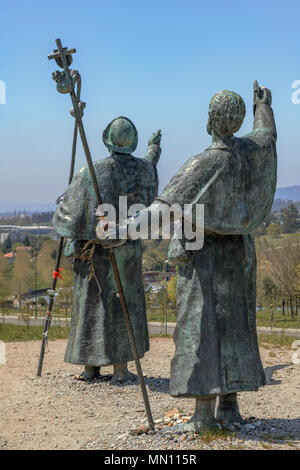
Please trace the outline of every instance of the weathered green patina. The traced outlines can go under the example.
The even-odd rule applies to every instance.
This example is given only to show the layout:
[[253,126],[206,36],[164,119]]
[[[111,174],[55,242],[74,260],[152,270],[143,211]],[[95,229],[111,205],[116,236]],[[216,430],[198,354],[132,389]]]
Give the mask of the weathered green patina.
[[[59,204],[54,217],[53,223],[56,230],[60,235],[73,240],[75,248],[74,271],[74,283],[71,328],[64,361],[87,366],[97,366],[113,364],[133,360],[128,336],[112,269],[107,251],[97,244],[92,260],[95,271],[95,277],[89,281],[89,263],[81,258],[81,251],[85,243],[96,238],[95,228],[97,223],[95,212],[97,203],[88,168],[84,167],[77,173],[64,198]],[[160,155],[160,135],[156,134],[150,139],[147,153],[144,159],[137,158],[128,153],[129,150],[133,151],[137,144],[137,135],[134,125],[126,118],[121,117],[113,121],[113,135],[114,143],[118,148],[119,153],[115,152],[111,145],[110,125],[103,136],[104,142],[112,152],[109,157],[95,162],[94,167],[103,203],[109,203],[115,207],[118,217],[119,196],[127,196],[129,205],[140,203],[148,206],[157,195],[158,181],[156,165]],[[129,241],[123,246],[114,250],[135,336],[138,354],[141,358],[149,348],[149,344],[142,276],[142,259],[141,240]],[[128,139],[128,131],[132,126],[133,130]]]
[[[235,138],[232,134],[240,129],[245,115],[245,104],[240,96],[230,91],[219,92],[211,99],[207,129],[212,136],[212,145],[202,153],[189,159],[175,175],[159,197],[145,212],[152,213],[162,209],[164,202],[170,205],[204,204],[204,247],[197,251],[185,251],[185,241],[174,238],[170,243],[168,258],[176,261],[179,265],[177,295],[177,322],[174,338],[176,349],[171,365],[170,393],[176,397],[196,397],[196,410],[192,421],[181,426],[182,429],[201,429],[208,426],[216,426],[214,408],[216,397],[220,397],[216,416],[225,421],[241,421],[237,403],[236,392],[255,390],[266,383],[258,347],[256,328],[256,261],[254,244],[250,233],[261,223],[270,211],[276,187],[277,160],[276,149],[276,130],[271,103],[271,91],[265,88],[259,88],[256,81],[254,87],[254,131],[242,138]],[[118,241],[103,240],[103,246],[117,246]],[[100,223],[97,228],[98,237],[103,231]],[[128,224],[135,222],[129,219]]]
[[256,328],[256,262],[254,242],[250,234],[263,220],[270,211],[276,187],[277,158],[276,153],[276,131],[271,104],[271,93],[260,89],[259,95],[255,91],[254,122],[254,131],[242,138],[234,138],[229,130],[238,130],[243,120],[243,107],[233,94],[226,92],[218,94],[215,108],[212,100],[209,116],[208,129],[213,136],[213,143],[205,152],[190,159],[172,180],[161,196],[170,203],[200,203],[205,205],[205,236],[203,248],[183,258],[184,247],[178,251],[178,241],[171,242],[168,256],[179,261],[177,296],[177,322],[174,338],[176,349],[171,365],[170,393],[176,397],[195,397],[197,406],[193,421],[184,425],[183,429],[199,429],[214,425],[213,404],[217,396],[226,396],[219,402],[216,417],[225,421],[241,421],[236,398],[236,392],[256,390],[266,382],[258,347]]
[[[184,259],[186,263],[179,263],[177,299],[177,324],[174,337],[176,350],[171,367],[171,394],[175,396],[193,396],[223,394],[246,390],[257,390],[265,381],[257,344],[256,325],[256,263],[254,243],[250,234],[263,220],[270,211],[276,187],[276,132],[272,109],[267,103],[258,103],[255,108],[254,131],[242,138],[219,139],[214,135],[213,144],[203,153],[191,158],[175,176],[162,193],[162,197],[170,203],[200,203],[205,205],[205,236],[203,249],[183,257],[184,247],[178,250],[178,241],[172,240],[169,249],[169,259]],[[224,103],[220,102],[219,111],[221,115]]]

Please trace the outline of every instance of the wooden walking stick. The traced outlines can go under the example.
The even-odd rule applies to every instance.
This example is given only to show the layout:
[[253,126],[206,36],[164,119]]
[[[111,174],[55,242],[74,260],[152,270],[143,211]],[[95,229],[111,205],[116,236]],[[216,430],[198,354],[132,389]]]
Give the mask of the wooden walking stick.
[[[52,77],[58,82],[57,87],[59,91],[63,93],[70,93],[74,112],[83,146],[88,166],[94,189],[98,206],[102,205],[102,201],[90,152],[82,120],[82,113],[80,107],[77,102],[74,89],[74,80],[71,74],[69,67],[72,60],[71,55],[77,51],[74,49],[68,50],[67,48],[63,48],[60,39],[56,39],[57,50],[48,56],[49,60],[54,59],[64,69],[64,73],[60,72],[55,72]],[[150,431],[155,428],[147,392],[140,362],[138,355],[132,326],[120,277],[113,249],[109,249],[109,256],[115,279],[127,330],[132,353],[135,361],[137,371],[148,420]]]
[[[52,311],[54,303],[57,280],[60,276],[59,272],[60,270],[60,263],[61,259],[64,240],[64,237],[60,237],[58,249],[56,257],[55,269],[53,272],[53,277],[51,289],[48,291],[49,299],[47,315],[45,322],[40,353],[37,372],[37,376],[41,376],[42,370],[45,351],[48,339],[48,333],[51,323],[52,315]],[[74,128],[72,150],[71,163],[70,168],[69,179],[68,184],[70,185],[72,181],[74,173],[75,160],[77,140],[78,128],[77,121],[75,118]],[[81,82],[81,78],[77,70],[74,75],[74,79],[77,85],[76,98],[77,102],[80,103]]]

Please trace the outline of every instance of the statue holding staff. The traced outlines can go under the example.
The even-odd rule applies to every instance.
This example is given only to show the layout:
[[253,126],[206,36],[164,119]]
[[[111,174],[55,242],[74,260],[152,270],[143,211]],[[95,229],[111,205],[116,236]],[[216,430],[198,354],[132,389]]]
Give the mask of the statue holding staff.
[[[84,167],[76,174],[63,199],[58,205],[53,221],[55,229],[61,236],[72,239],[74,247],[74,279],[71,327],[65,357],[66,362],[85,365],[85,369],[80,378],[84,380],[91,380],[100,376],[100,367],[113,364],[114,368],[114,379],[121,381],[132,379],[134,375],[128,371],[127,363],[133,359],[125,323],[108,253],[100,244],[95,243],[96,234],[95,230],[97,221],[95,214],[97,205],[88,168]],[[119,196],[127,197],[127,205],[140,203],[148,206],[156,198],[158,187],[158,177],[156,168],[161,152],[160,143],[161,135],[160,130],[150,138],[146,155],[143,159],[137,158],[132,155],[138,144],[138,134],[134,125],[127,117],[119,117],[111,122],[103,133],[103,140],[110,153],[109,157],[95,162],[94,167],[103,203],[112,205],[116,210],[118,216]],[[149,348],[149,343],[142,272],[142,251],[141,240],[127,242],[124,246],[114,250],[134,333],[138,355],[141,358]],[[90,278],[91,267],[94,274]]]

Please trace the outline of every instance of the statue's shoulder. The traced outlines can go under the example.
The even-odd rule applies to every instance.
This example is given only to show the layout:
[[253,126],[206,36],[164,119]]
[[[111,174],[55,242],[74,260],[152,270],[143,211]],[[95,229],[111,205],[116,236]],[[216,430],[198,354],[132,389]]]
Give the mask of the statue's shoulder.
[[115,159],[110,155],[102,159],[96,160],[94,163],[95,173],[96,171],[97,177],[101,175],[102,179],[107,173],[109,175],[114,169],[116,164]]
[[[73,181],[73,185],[78,185],[82,187],[87,184],[88,185],[90,185],[91,178],[89,169],[87,165],[85,165],[78,171],[74,177]],[[110,171],[110,167],[113,165],[113,161],[110,157],[102,159],[94,161],[93,164],[95,172],[98,178],[99,175],[103,176]]]
[[176,188],[186,184],[191,185],[193,181],[196,183],[199,174],[204,174],[209,166],[209,162],[210,158],[209,152],[205,151],[201,153],[193,156],[188,159],[175,174],[172,178],[167,188]]
[[126,157],[123,157],[122,162],[123,164],[129,168],[130,168],[134,167],[136,172],[139,174],[145,174],[149,175],[149,172],[152,176],[155,172],[154,166],[152,162],[143,157],[137,157],[131,154],[130,155],[126,155]]
[[139,167],[140,171],[145,171],[145,169],[148,173],[150,172],[151,174],[155,173],[156,175],[156,165],[151,161],[144,157],[140,158],[136,157],[133,157],[136,163],[138,169]]
[[131,172],[133,167],[136,174],[143,175],[143,174],[149,178],[149,174],[155,175],[155,170],[153,164],[143,158],[139,158],[132,155],[123,155],[113,154],[101,160],[98,160],[94,163],[95,169],[97,175],[108,176],[115,172],[120,172],[129,170]]
[[173,177],[169,183],[164,189],[161,196],[171,204],[175,202],[181,204],[191,203],[196,198],[200,191],[204,190],[211,179],[223,166],[223,164],[228,154],[217,150],[206,150],[189,158]]
[[95,161],[94,163],[95,169],[98,168],[100,169],[106,167],[113,166],[115,161],[113,157],[110,155],[106,157]]
[[[108,160],[110,157],[102,159],[100,159],[92,162],[95,170],[100,169],[109,164],[110,163],[105,160]],[[85,165],[76,173],[76,177],[80,178],[81,177],[86,177],[88,174],[89,176],[89,169],[87,165]]]
[[206,149],[206,150],[189,158],[181,168],[178,173],[193,173],[203,172],[208,170],[215,166],[217,162],[221,162],[220,161],[225,154],[216,149]]
[[[106,161],[110,159],[110,157],[102,159],[101,159],[94,161],[93,162],[94,169],[97,171],[97,170],[101,170],[103,167],[108,166],[113,162]],[[76,173],[75,178],[78,179],[84,178],[89,176],[89,169],[87,165],[85,165]]]
[[73,185],[78,184],[82,185],[82,181],[83,181],[87,179],[89,175],[88,171],[88,167],[86,166],[84,166],[78,170],[75,175],[72,181],[72,183]]
[[250,133],[236,139],[238,145],[241,150],[256,151],[262,148],[268,147],[275,142],[274,133],[269,128],[259,127]]

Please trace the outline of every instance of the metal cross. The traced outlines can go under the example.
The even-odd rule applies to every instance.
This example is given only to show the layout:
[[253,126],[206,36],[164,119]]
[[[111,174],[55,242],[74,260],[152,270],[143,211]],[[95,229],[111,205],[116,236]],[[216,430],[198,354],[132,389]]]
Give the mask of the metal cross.
[[49,54],[48,57],[49,60],[55,59],[56,62],[58,66],[62,68],[64,67],[62,57],[63,55],[68,65],[72,64],[72,54],[76,53],[76,49],[75,48],[71,49],[69,49],[66,47],[62,47],[62,45],[60,39],[56,39],[56,42],[58,49],[55,49],[53,54]]

